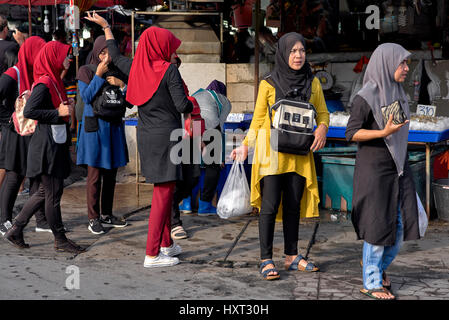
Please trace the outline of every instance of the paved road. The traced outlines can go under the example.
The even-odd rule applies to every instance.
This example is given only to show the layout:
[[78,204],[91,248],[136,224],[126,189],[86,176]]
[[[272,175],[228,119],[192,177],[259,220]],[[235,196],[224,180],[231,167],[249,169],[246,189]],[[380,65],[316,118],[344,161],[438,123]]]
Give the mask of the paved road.
[[[117,215],[126,215],[129,226],[122,229],[111,229],[106,234],[98,236],[92,234],[87,230],[85,204],[85,185],[82,181],[65,188],[62,205],[64,222],[69,229],[68,237],[90,248],[87,252],[76,256],[53,251],[53,236],[49,233],[35,233],[33,220],[25,231],[25,239],[32,247],[27,250],[18,250],[1,238],[0,245],[0,299],[71,299],[183,300],[367,300],[359,292],[362,283],[360,263],[362,243],[356,240],[352,225],[341,214],[336,222],[329,219],[328,212],[323,211],[316,241],[309,258],[322,269],[319,273],[289,272],[282,270],[283,260],[282,224],[277,222],[274,241],[274,261],[280,270],[281,280],[269,282],[262,280],[258,272],[258,261],[259,253],[257,220],[252,221],[225,263],[223,259],[234,240],[251,216],[225,220],[215,217],[199,217],[195,215],[182,215],[183,222],[191,237],[178,242],[184,251],[180,256],[181,264],[170,268],[158,269],[147,269],[143,267],[147,230],[148,208],[136,212],[136,208],[148,206],[152,187],[143,186],[139,200],[134,196],[134,185],[118,184],[115,208]],[[449,299],[449,224],[432,220],[425,238],[418,241],[406,242],[398,257],[389,270],[393,291],[400,300]],[[313,229],[314,221],[301,221],[299,250],[303,255]]]

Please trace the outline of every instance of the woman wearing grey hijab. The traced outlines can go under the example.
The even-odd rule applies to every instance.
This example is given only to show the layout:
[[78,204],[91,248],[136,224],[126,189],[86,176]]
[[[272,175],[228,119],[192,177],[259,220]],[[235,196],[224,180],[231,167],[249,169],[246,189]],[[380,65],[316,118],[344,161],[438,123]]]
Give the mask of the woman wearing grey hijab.
[[363,254],[363,287],[360,291],[371,298],[391,300],[396,298],[390,291],[391,283],[386,274],[386,270],[398,253],[403,241],[419,239],[418,216],[415,187],[407,158],[407,150],[409,126],[409,120],[399,123],[393,120],[393,115],[389,116],[388,120],[384,120],[381,108],[399,102],[406,118],[410,120],[410,112],[407,98],[401,84],[405,79],[409,70],[407,60],[411,54],[398,44],[386,43],[381,45],[373,52],[364,77],[363,86],[354,99],[346,131],[346,140],[359,142],[354,173],[352,222],[358,239],[364,239]]

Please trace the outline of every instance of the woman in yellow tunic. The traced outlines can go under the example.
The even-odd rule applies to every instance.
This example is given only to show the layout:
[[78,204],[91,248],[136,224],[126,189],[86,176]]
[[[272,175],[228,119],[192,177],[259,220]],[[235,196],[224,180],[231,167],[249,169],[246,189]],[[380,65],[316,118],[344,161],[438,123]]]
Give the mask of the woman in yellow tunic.
[[[260,213],[259,224],[259,235],[261,251],[261,259],[260,272],[265,280],[279,279],[279,274],[272,260],[272,252],[274,228],[277,213],[282,198],[282,213],[284,240],[285,266],[286,270],[296,270],[313,272],[319,270],[314,264],[306,261],[298,251],[297,245],[298,239],[299,217],[319,217],[318,205],[319,201],[318,187],[313,156],[313,152],[324,147],[329,123],[329,116],[321,86],[319,81],[313,74],[305,56],[305,40],[300,34],[292,32],[281,37],[278,42],[274,70],[260,82],[256,104],[251,125],[248,134],[240,147],[233,150],[231,154],[232,159],[245,160],[248,154],[248,146],[254,149],[251,184],[251,205],[258,208]],[[308,102],[314,105],[317,112],[316,119],[317,128],[314,132],[314,141],[307,155],[300,155],[278,152],[274,151],[270,146],[270,119],[268,115],[268,107],[287,96],[291,97],[293,92],[296,100]],[[273,110],[272,117],[276,114]]]

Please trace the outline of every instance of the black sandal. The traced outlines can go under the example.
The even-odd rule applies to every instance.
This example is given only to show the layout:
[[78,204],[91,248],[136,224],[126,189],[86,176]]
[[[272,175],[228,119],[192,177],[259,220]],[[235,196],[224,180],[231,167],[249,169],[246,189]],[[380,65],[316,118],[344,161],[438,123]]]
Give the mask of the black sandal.
[[391,292],[384,287],[380,288],[374,289],[371,290],[365,289],[360,289],[360,292],[365,295],[373,299],[380,300],[395,300],[396,298],[393,294],[393,297],[391,298],[381,298],[377,296],[376,296],[372,293],[380,293],[391,294]]

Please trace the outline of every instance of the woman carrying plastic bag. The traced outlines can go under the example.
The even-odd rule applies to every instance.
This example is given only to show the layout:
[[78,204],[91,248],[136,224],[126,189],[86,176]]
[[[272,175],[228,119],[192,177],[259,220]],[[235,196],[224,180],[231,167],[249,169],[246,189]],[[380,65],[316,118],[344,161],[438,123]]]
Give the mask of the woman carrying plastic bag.
[[243,162],[239,161],[234,161],[228,176],[227,178],[217,205],[217,213],[221,218],[225,219],[246,214],[252,212],[252,207],[250,203],[250,191],[245,172]]

